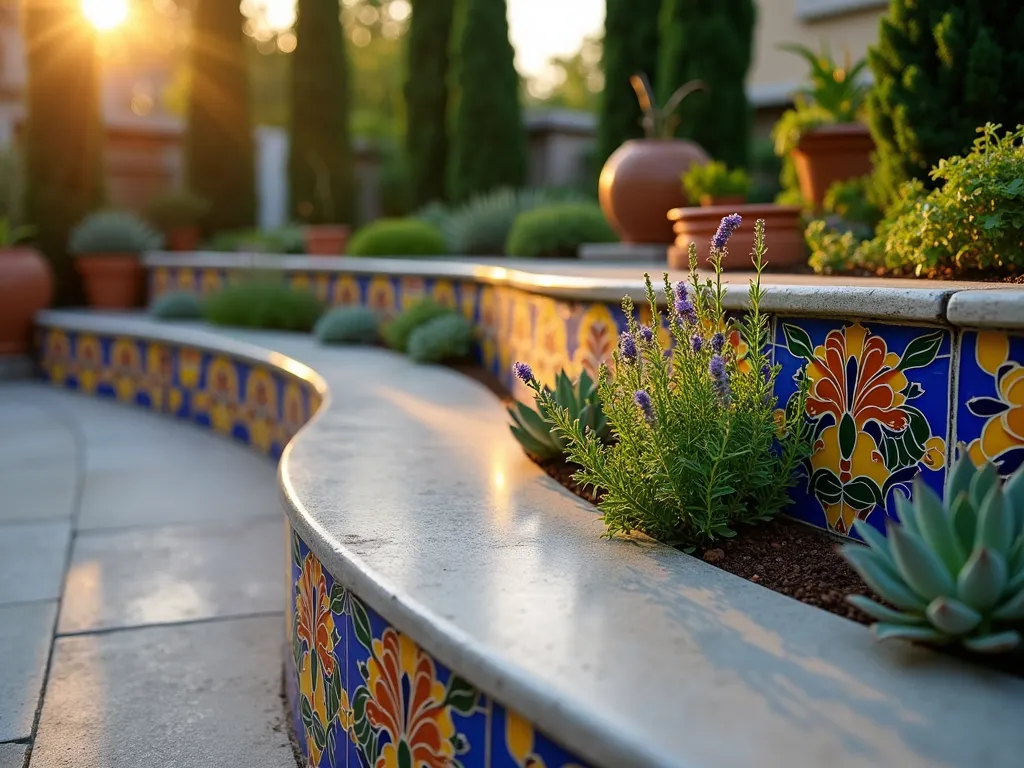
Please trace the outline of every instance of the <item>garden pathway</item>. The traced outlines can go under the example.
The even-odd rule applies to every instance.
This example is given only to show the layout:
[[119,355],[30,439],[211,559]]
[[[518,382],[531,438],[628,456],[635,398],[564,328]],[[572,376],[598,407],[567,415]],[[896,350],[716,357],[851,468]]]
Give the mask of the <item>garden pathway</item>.
[[190,426],[120,404],[85,398],[34,383],[1,383],[0,388],[0,768],[139,768],[145,766],[295,768],[280,696],[285,588],[283,522],[272,465],[238,446]]

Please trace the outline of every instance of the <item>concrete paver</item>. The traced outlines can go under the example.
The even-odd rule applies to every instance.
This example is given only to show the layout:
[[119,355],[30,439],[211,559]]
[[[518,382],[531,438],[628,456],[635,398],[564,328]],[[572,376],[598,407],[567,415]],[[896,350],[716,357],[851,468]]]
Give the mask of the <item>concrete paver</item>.
[[74,508],[78,485],[78,475],[73,454],[63,457],[58,455],[37,460],[33,463],[23,466],[0,466],[0,523],[15,522],[27,522],[70,517]]
[[182,526],[83,534],[76,539],[58,626],[59,634],[113,628],[280,611],[282,602],[280,568],[274,567],[281,559],[283,523],[276,498],[271,490],[261,503],[267,519],[228,526]]
[[57,607],[56,600],[0,606],[0,742],[27,738],[31,735],[33,722],[38,706],[44,680],[46,664],[49,654]]
[[55,599],[59,597],[63,578],[71,527],[69,519],[36,523],[20,523],[0,525],[0,604],[38,600]]
[[61,638],[57,641],[51,675],[31,762],[34,768],[138,768],[142,766],[245,766],[249,768],[294,768],[295,763],[284,723],[284,709],[279,698],[282,631],[280,617],[260,617]]
[[27,746],[23,744],[0,744],[0,768],[23,768],[25,756],[27,751]]

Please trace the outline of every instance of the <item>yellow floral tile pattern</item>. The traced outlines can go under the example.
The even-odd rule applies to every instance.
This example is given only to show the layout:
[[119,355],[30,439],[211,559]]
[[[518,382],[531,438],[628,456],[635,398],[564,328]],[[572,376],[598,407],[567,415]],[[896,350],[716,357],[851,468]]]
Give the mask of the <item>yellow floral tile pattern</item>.
[[987,461],[995,463],[1004,476],[1010,475],[1024,463],[1024,338],[997,331],[967,331],[962,336],[958,386],[961,393],[956,424],[958,441],[966,443],[972,460],[979,465]]

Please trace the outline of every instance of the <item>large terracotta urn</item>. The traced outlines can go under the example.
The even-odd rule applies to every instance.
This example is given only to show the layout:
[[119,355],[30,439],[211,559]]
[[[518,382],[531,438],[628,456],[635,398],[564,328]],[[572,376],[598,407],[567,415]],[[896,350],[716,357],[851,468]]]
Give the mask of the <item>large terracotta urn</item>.
[[859,178],[872,172],[871,154],[874,149],[874,142],[867,127],[858,122],[821,126],[805,133],[797,146],[791,153],[803,198],[812,204],[815,210],[820,210],[829,187],[836,182]]
[[753,250],[755,221],[765,219],[766,261],[771,271],[806,264],[807,260],[806,246],[801,225],[801,209],[797,206],[782,206],[771,204],[749,204],[736,206],[710,206],[677,208],[667,212],[677,238],[668,251],[668,264],[670,269],[684,270],[689,268],[688,252],[690,241],[695,243],[700,268],[709,267],[710,243],[723,217],[738,212],[744,220],[729,240],[727,257],[723,262],[723,270],[746,270],[752,268],[750,256]]
[[691,141],[675,139],[638,139],[627,141],[612,154],[603,167],[599,181],[599,201],[606,220],[624,243],[646,243],[667,244],[672,241],[672,227],[665,214],[671,209],[686,205],[687,201],[680,177],[694,164],[709,162],[710,158],[700,146]]
[[48,263],[35,249],[23,247],[0,249],[0,356],[25,354],[30,348],[31,332],[35,313],[47,307],[52,297],[53,287],[53,277]]
[[141,277],[143,272],[137,254],[111,253],[90,253],[79,256],[75,262],[76,268],[82,278],[87,299],[92,307],[100,309],[130,309],[136,306],[141,295],[142,283]]

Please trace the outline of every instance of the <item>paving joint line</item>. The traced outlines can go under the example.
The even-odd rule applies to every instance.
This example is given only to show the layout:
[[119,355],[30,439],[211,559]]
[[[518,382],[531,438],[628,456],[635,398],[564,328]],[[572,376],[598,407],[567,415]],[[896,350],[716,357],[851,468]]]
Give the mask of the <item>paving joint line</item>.
[[284,615],[284,609],[272,611],[261,611],[230,615],[201,617],[193,619],[135,624],[125,626],[105,627],[56,633],[54,640],[79,637],[100,636],[153,628],[174,628],[238,620],[246,620],[256,618],[279,617]]

